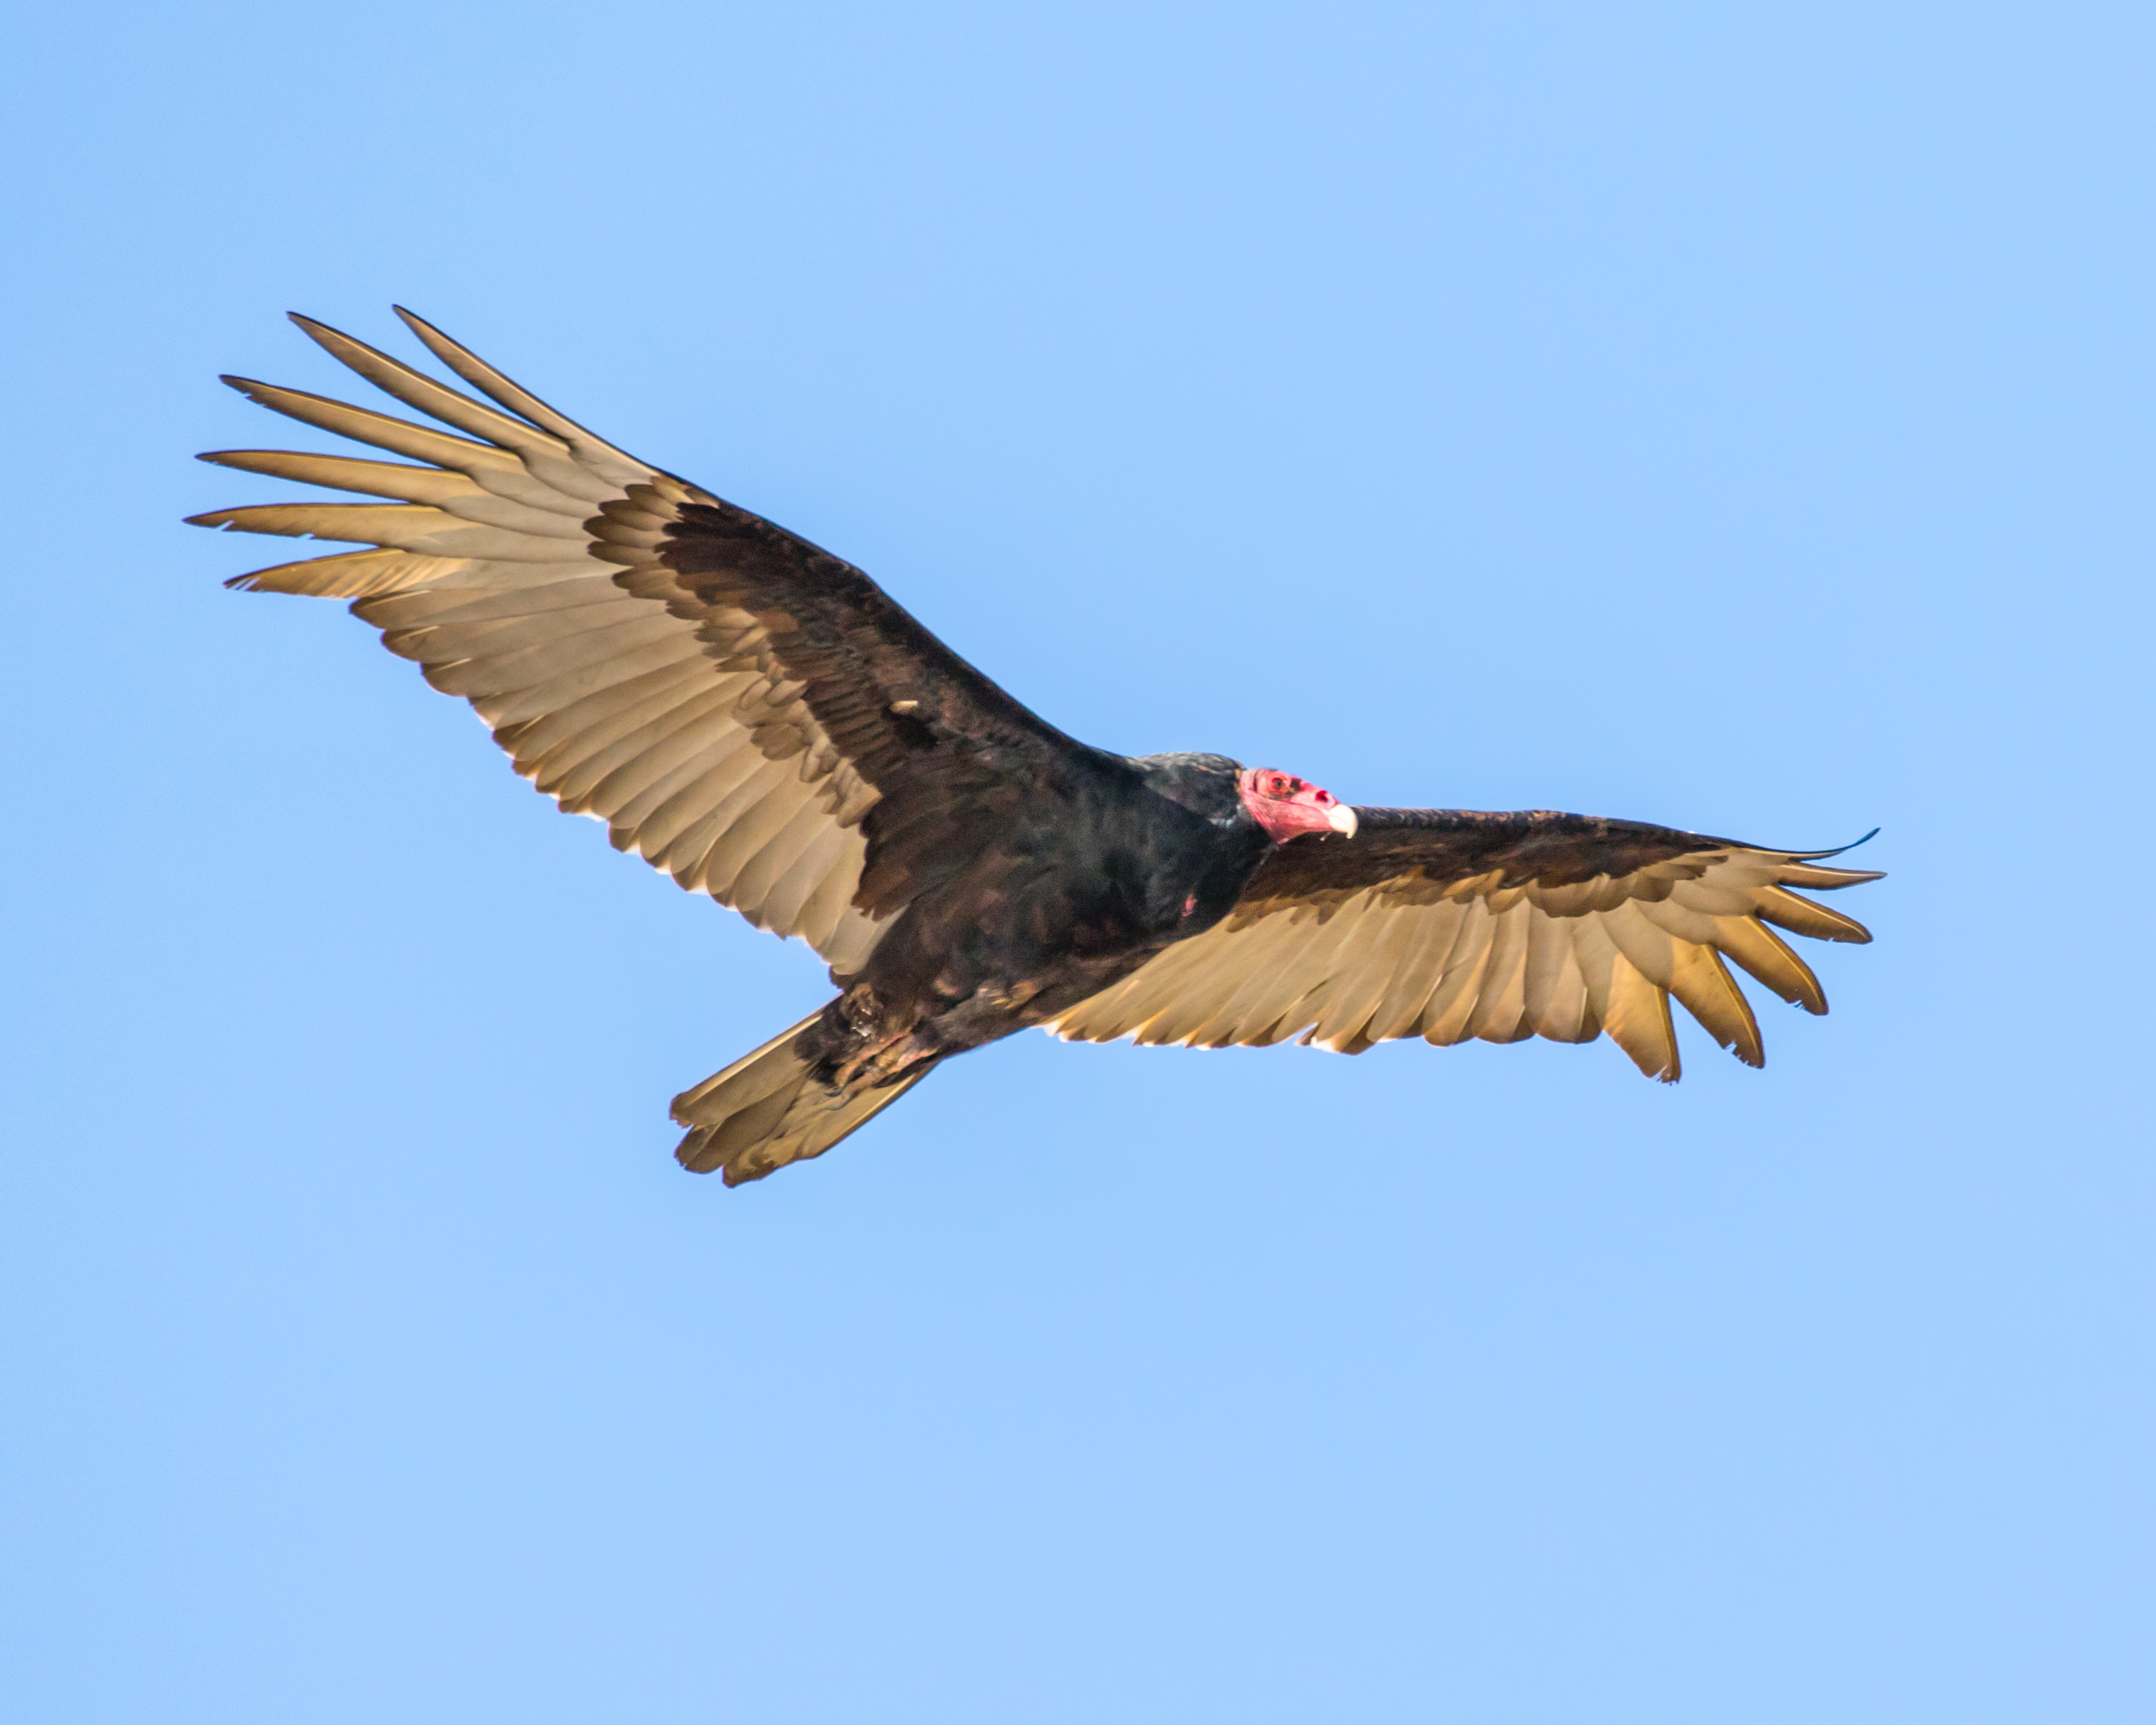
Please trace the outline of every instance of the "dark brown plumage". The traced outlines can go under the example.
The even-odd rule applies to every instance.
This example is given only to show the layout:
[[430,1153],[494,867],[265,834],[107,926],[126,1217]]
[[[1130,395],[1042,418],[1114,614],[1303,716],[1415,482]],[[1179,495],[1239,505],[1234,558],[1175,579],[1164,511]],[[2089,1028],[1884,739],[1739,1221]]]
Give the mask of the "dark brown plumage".
[[839,993],[820,1011],[675,1100],[685,1165],[742,1181],[830,1147],[952,1055],[1035,1024],[1069,1038],[1208,1045],[1301,1039],[1351,1053],[1390,1038],[1588,1040],[1606,1032],[1651,1076],[1678,1076],[1671,995],[1744,1060],[1760,1063],[1759,1033],[1724,956],[1784,998],[1824,1013],[1817,980],[1768,925],[1826,940],[1868,940],[1861,927],[1795,894],[1878,878],[1819,865],[1825,853],[1777,851],[1630,822],[1558,814],[1345,809],[1322,789],[1212,755],[1123,757],[1078,743],[1040,718],[944,647],[858,569],[780,527],[603,444],[411,314],[400,314],[439,361],[499,406],[489,407],[316,322],[295,321],[345,364],[456,435],[292,390],[227,379],[276,412],[407,458],[403,463],[258,449],[205,455],[220,465],[395,501],[240,507],[192,518],[201,525],[356,542],[369,548],[257,570],[234,586],[345,598],[436,687],[471,701],[522,773],[567,809],[604,819],[615,844],[825,957]]

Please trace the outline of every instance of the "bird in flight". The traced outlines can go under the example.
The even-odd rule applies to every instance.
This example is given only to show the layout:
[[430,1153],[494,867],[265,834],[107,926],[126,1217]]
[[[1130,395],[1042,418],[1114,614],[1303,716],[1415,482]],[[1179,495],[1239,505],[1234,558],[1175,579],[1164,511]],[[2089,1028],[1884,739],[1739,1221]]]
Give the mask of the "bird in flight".
[[1758,1026],[1725,960],[1814,1014],[1827,1010],[1817,978],[1774,930],[1830,941],[1868,942],[1863,926],[1800,895],[1880,878],[1821,864],[1837,852],[1779,850],[1635,822],[1562,814],[1353,808],[1291,773],[1200,752],[1127,757],[1081,744],[1040,718],[947,648],[860,570],[809,542],[594,437],[409,311],[404,323],[482,402],[310,318],[293,321],[339,361],[435,426],[242,377],[223,380],[260,406],[403,459],[251,449],[206,453],[213,464],[390,501],[290,503],[214,511],[194,524],[364,547],[254,571],[227,583],[241,589],[341,598],[437,689],[469,700],[522,774],[566,809],[605,821],[613,843],[777,934],[800,937],[829,963],[835,995],[818,1011],[675,1099],[681,1163],[736,1184],[825,1152],[956,1055],[1034,1025],[1070,1040],[1211,1047],[1300,1040],[1350,1054],[1391,1039],[1590,1041],[1605,1033],[1651,1078],[1679,1077],[1671,996],[1743,1062],[1763,1064]]

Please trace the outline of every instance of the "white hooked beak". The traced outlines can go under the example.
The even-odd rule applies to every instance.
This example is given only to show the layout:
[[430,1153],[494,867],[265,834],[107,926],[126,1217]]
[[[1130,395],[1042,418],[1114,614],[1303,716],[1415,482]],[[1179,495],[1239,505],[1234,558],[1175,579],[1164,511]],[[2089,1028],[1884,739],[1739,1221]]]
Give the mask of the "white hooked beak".
[[1328,812],[1328,820],[1332,829],[1352,839],[1358,832],[1358,819],[1354,808],[1343,803],[1335,804]]

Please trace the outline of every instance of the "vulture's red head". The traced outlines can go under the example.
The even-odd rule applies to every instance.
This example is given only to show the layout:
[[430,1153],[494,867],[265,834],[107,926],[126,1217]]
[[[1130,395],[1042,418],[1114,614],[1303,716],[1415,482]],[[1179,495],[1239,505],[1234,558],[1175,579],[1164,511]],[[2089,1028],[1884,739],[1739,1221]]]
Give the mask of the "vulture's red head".
[[1336,832],[1352,837],[1357,830],[1358,819],[1353,808],[1339,802],[1331,793],[1294,776],[1272,769],[1244,768],[1238,775],[1237,788],[1249,814],[1278,843],[1305,834]]

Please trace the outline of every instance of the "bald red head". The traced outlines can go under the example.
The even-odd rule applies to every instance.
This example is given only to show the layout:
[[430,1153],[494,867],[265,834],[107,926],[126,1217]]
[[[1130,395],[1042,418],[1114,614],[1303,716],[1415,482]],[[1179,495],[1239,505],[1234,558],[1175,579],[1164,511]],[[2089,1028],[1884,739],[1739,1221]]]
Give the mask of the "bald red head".
[[1305,833],[1340,833],[1353,837],[1358,824],[1353,809],[1325,790],[1293,776],[1274,769],[1244,768],[1238,776],[1238,790],[1250,814],[1277,841],[1283,842]]

